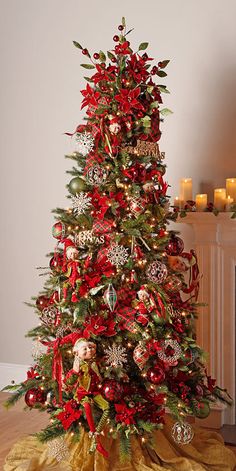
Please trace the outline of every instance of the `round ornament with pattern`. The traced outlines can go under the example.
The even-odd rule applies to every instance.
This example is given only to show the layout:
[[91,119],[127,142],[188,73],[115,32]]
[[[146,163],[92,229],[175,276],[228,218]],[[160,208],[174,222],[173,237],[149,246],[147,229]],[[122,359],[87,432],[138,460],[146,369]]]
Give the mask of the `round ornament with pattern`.
[[182,239],[181,238],[174,235],[170,238],[165,250],[168,255],[176,256],[182,253],[184,248],[184,244]]
[[59,240],[60,240],[65,237],[65,227],[64,223],[60,222],[55,223],[52,228],[52,233],[53,237]]
[[159,284],[163,283],[167,277],[168,273],[168,272],[167,268],[165,264],[159,261],[155,261],[148,265],[146,272],[147,278],[154,283]]
[[107,176],[107,174],[106,170],[102,167],[98,165],[97,165],[90,167],[86,175],[86,179],[89,184],[92,185],[98,186],[104,184],[106,180]]
[[50,306],[46,308],[44,308],[39,317],[40,317],[41,322],[48,327],[56,326],[58,323],[59,317],[59,313],[56,307],[54,306]]
[[172,430],[172,436],[174,440],[177,444],[184,445],[188,444],[192,441],[194,434],[192,427],[187,423],[183,423],[177,422],[173,425]]

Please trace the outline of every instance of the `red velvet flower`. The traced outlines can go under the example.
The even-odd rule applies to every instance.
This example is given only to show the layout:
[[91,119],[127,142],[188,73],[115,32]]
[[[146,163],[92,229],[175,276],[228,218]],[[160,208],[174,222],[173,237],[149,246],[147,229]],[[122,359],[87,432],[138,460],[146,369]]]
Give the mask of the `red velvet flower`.
[[64,410],[61,412],[56,416],[62,423],[64,430],[68,430],[72,423],[76,421],[80,418],[82,414],[82,409],[81,411],[79,404],[74,400],[72,400],[67,402],[64,406]]
[[121,422],[127,424],[125,425],[130,425],[135,423],[134,416],[136,412],[136,409],[134,408],[129,408],[125,405],[127,404],[115,404],[115,409],[117,413],[115,417],[117,422]]
[[125,113],[129,113],[133,111],[134,110],[144,110],[143,106],[137,98],[139,97],[141,90],[139,87],[132,90],[124,89],[120,89],[120,94],[115,95],[115,99],[120,105],[120,109]]
[[94,106],[96,109],[98,106],[98,101],[101,96],[99,92],[93,90],[89,84],[87,84],[86,89],[82,90],[81,92],[84,97],[81,108],[82,109],[86,106]]

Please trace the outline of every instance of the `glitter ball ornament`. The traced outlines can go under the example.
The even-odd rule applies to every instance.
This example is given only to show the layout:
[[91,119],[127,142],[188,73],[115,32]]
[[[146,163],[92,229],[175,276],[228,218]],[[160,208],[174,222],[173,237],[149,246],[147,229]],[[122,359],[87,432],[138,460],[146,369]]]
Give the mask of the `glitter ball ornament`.
[[149,358],[149,354],[147,349],[143,344],[139,343],[135,348],[133,352],[133,357],[134,361],[140,369],[143,369]]
[[148,265],[146,272],[147,278],[154,283],[159,284],[163,283],[163,282],[166,278],[168,273],[166,265],[159,261],[155,261]]
[[145,209],[145,200],[141,198],[139,198],[134,197],[132,198],[131,198],[129,203],[130,211],[136,216],[140,216],[138,215],[142,214]]
[[28,390],[25,395],[25,402],[28,407],[33,407],[37,404],[42,404],[45,402],[46,398],[46,394],[41,390],[36,388],[32,388]]
[[208,403],[209,402],[203,401],[205,400],[199,401],[195,400],[193,401],[194,413],[197,418],[204,419],[208,417],[210,413],[210,407]]
[[60,240],[65,237],[65,226],[62,222],[58,222],[54,224],[52,228],[52,233],[53,237],[59,240]]
[[184,445],[189,444],[192,440],[194,436],[194,433],[192,427],[187,423],[183,423],[177,422],[173,425],[172,430],[172,436],[174,440],[177,444]]
[[112,284],[109,284],[107,289],[105,291],[103,297],[105,302],[109,308],[111,312],[113,312],[115,308],[117,301],[117,294]]
[[163,361],[170,364],[174,364],[180,358],[182,354],[182,350],[179,344],[176,340],[172,339],[167,339],[161,342],[161,344],[162,350],[157,352],[158,357]]
[[54,306],[49,307],[45,308],[40,315],[40,319],[42,323],[46,326],[50,327],[55,326],[57,321],[58,315],[58,311],[56,307]]
[[87,193],[81,192],[78,194],[77,194],[71,198],[72,204],[72,208],[75,214],[80,215],[84,213],[88,210],[91,205],[91,197],[86,194]]
[[68,188],[71,194],[75,195],[81,191],[83,191],[87,189],[87,186],[86,181],[79,177],[74,177],[69,183]]
[[124,393],[124,389],[122,385],[116,381],[114,380],[107,380],[103,383],[102,387],[102,391],[103,395],[107,400],[112,401],[119,401],[122,397]]
[[76,143],[77,143],[76,147],[76,151],[82,155],[85,156],[89,154],[93,149],[94,145],[94,139],[91,133],[85,132],[83,133],[77,133],[76,136]]
[[98,186],[103,184],[106,180],[107,176],[107,174],[106,170],[102,167],[98,165],[96,165],[94,166],[89,168],[89,169],[86,175],[86,179],[89,184],[92,185]]
[[158,366],[150,368],[149,368],[147,372],[147,379],[153,384],[159,384],[163,382],[165,378],[165,374],[163,370]]
[[110,345],[107,349],[104,350],[105,356],[105,362],[110,366],[111,366],[115,368],[119,367],[123,367],[123,364],[127,363],[127,356],[126,349],[120,345],[116,345],[114,342],[111,347]]
[[176,236],[172,236],[169,241],[165,249],[166,253],[169,255],[175,256],[180,254],[182,253],[184,248],[184,244],[181,238]]
[[66,443],[63,437],[60,437],[55,439],[48,442],[47,444],[48,452],[48,456],[52,458],[54,458],[59,462],[65,460],[69,457],[69,451]]
[[119,245],[116,243],[112,245],[107,252],[107,257],[110,262],[118,267],[123,265],[127,262],[128,256],[128,249],[121,245]]
[[36,303],[37,308],[41,311],[46,308],[47,308],[50,302],[50,298],[47,297],[43,295],[37,298]]
[[182,282],[177,276],[173,275],[168,277],[167,278],[165,281],[164,287],[166,291],[166,292],[170,293],[168,292],[172,293],[180,291],[180,290],[182,286]]

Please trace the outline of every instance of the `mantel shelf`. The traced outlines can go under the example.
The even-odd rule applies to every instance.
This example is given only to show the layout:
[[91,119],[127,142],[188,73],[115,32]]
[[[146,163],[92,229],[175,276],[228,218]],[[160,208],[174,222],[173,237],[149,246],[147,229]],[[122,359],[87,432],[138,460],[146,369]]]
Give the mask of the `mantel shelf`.
[[176,221],[176,222],[181,223],[191,224],[204,225],[216,225],[214,226],[221,225],[234,225],[236,228],[236,218],[232,218],[233,212],[221,212],[217,215],[212,214],[214,213],[208,212],[201,212],[195,211],[197,212],[187,212],[186,216],[181,218],[179,215]]

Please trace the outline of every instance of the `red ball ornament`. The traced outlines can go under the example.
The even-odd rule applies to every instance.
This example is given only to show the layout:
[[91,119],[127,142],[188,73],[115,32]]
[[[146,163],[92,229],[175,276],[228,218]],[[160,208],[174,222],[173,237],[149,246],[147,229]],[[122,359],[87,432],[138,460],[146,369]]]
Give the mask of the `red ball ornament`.
[[159,384],[163,382],[165,378],[165,374],[163,370],[158,366],[153,367],[155,368],[149,368],[147,372],[147,380],[154,384]]
[[88,51],[85,47],[83,50],[82,48],[82,54],[87,55],[88,55]]
[[119,401],[122,397],[124,393],[124,389],[122,385],[116,381],[114,380],[107,380],[103,383],[102,387],[102,391],[103,395],[107,400],[112,401]]
[[117,35],[116,34],[113,38],[114,41],[117,42],[119,41],[119,36]]
[[52,271],[59,273],[61,271],[63,263],[63,259],[62,255],[58,254],[54,255],[50,260],[49,265]]
[[37,308],[41,311],[46,308],[47,308],[50,303],[50,298],[47,297],[43,295],[37,298],[36,303]]
[[45,392],[41,390],[36,388],[32,388],[27,391],[25,395],[25,402],[28,407],[33,407],[37,404],[41,404],[45,402],[46,398]]
[[98,60],[99,58],[99,54],[98,53],[94,53],[93,56],[95,60]]
[[118,28],[119,31],[123,31],[124,27],[123,25],[119,25]]
[[65,227],[64,223],[60,222],[55,223],[52,228],[52,233],[53,237],[59,240],[61,240],[65,235]]
[[180,254],[182,253],[184,248],[184,244],[181,238],[176,236],[172,236],[169,241],[165,249],[166,253],[169,255],[175,256]]

